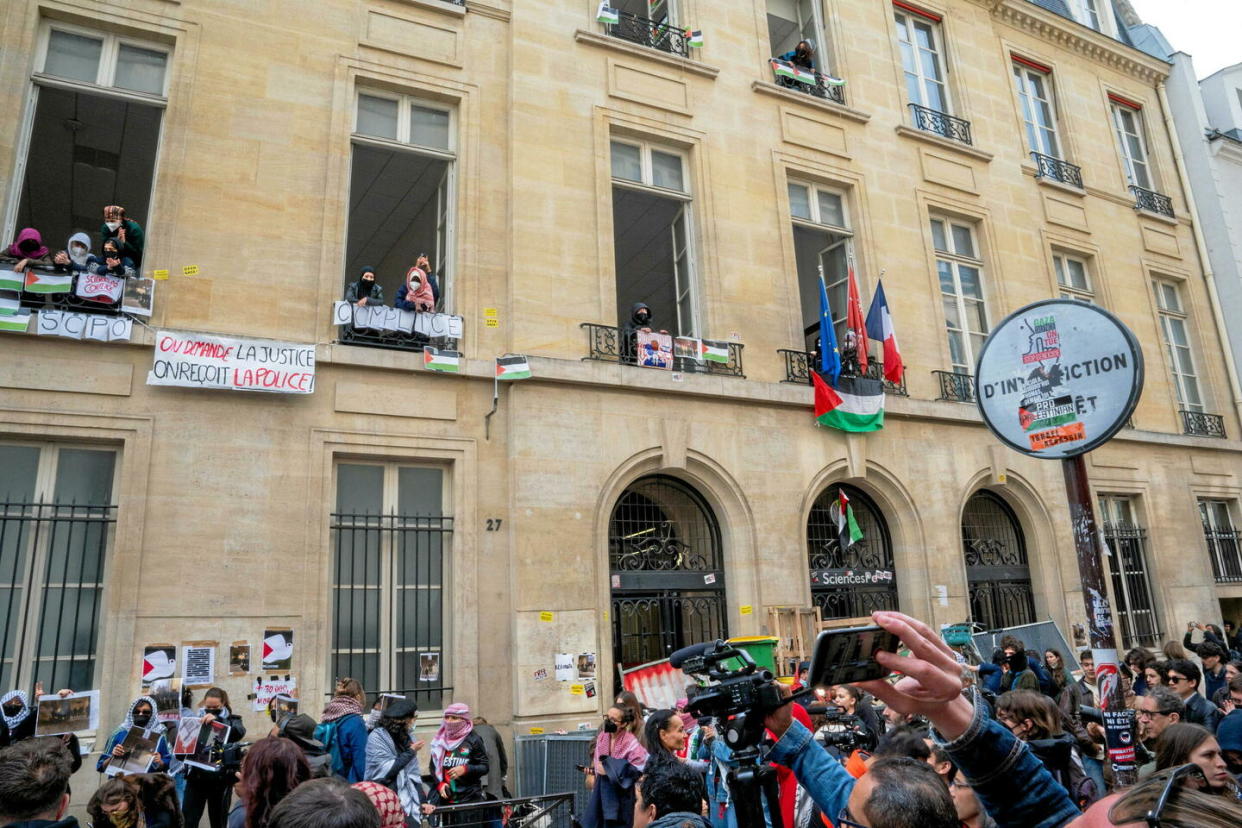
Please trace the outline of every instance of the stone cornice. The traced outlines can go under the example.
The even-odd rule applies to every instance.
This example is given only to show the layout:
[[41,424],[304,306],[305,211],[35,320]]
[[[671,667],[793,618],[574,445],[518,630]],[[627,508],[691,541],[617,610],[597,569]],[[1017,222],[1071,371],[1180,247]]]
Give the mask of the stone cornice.
[[1169,64],[1112,38],[1054,14],[1026,0],[1001,0],[991,11],[999,20],[1094,61],[1132,76],[1153,86],[1167,78],[1171,68]]

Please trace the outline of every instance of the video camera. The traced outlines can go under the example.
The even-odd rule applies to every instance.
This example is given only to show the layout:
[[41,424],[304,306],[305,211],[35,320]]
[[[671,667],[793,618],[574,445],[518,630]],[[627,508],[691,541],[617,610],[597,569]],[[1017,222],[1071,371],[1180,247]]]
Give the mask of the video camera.
[[820,730],[816,738],[821,738],[825,747],[833,747],[843,754],[849,754],[856,750],[873,751],[878,743],[877,736],[868,729],[858,715],[845,713],[843,709],[835,705],[807,706],[807,713],[813,716],[819,715],[824,717],[826,725],[838,725],[841,729]]
[[[704,688],[688,705],[688,710],[697,717],[713,717],[720,725],[720,735],[736,756],[758,747],[764,735],[764,718],[786,702],[769,671],[759,669],[747,651],[718,640],[684,648],[672,654],[669,660],[671,665],[692,676],[705,678],[714,683]],[[729,661],[740,663],[740,667],[730,669]]]

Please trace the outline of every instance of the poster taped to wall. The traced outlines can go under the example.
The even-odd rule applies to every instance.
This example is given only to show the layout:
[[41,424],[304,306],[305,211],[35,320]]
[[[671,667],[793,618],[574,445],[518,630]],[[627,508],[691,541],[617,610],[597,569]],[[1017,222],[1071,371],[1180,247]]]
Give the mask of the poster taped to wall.
[[252,710],[256,712],[264,712],[269,711],[277,696],[283,695],[295,699],[297,695],[297,678],[287,676],[282,678],[273,676],[268,681],[260,677],[256,680]]
[[419,655],[419,681],[430,683],[438,682],[440,679],[440,653],[436,652],[421,652]]
[[186,685],[192,687],[208,687],[214,683],[216,646],[218,642],[210,641],[197,641],[195,642],[183,642],[182,649],[182,677]]
[[293,630],[288,628],[272,628],[265,631],[262,646],[261,669],[265,671],[284,671],[292,669],[293,639]]
[[156,680],[175,676],[177,663],[176,655],[177,649],[175,644],[155,644],[145,646],[142,663],[142,682],[147,685]]
[[229,654],[229,674],[233,676],[249,674],[250,670],[251,648],[250,643],[243,641],[235,641],[230,645]]

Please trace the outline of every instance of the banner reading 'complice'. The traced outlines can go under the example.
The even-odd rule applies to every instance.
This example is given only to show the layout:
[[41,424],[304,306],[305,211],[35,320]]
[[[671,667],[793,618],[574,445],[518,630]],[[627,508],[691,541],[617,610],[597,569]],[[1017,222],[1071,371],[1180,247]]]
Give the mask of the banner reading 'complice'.
[[314,391],[315,365],[315,347],[311,345],[160,330],[156,337],[153,364],[146,381],[149,385],[309,394]]

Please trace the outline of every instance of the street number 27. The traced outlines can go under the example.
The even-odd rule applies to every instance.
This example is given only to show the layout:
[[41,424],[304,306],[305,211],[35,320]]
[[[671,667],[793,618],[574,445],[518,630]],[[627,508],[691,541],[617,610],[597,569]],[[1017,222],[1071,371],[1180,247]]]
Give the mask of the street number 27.
[[490,532],[499,531],[503,522],[502,519],[496,518],[488,518],[486,521],[486,531]]

